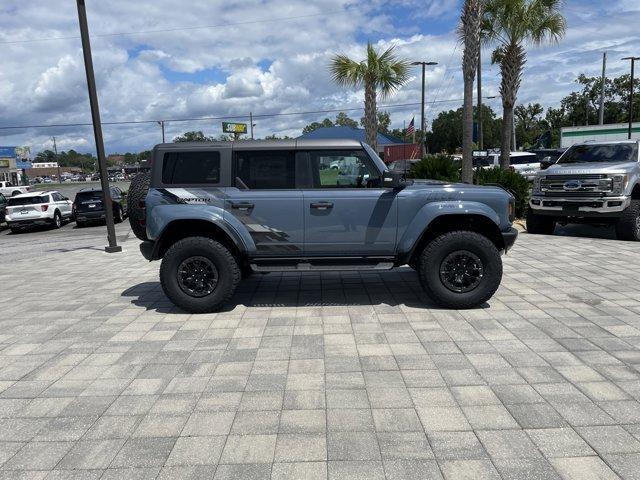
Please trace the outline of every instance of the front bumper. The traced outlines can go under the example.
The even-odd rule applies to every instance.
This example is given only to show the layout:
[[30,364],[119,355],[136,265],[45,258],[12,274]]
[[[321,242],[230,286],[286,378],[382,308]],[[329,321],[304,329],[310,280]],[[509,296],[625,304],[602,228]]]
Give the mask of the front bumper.
[[505,253],[512,247],[516,240],[518,235],[518,231],[515,228],[511,227],[509,231],[501,233],[503,238]]
[[600,197],[586,198],[582,197],[570,198],[538,196],[533,196],[529,202],[529,206],[536,214],[543,215],[563,217],[573,216],[574,217],[614,217],[621,216],[623,211],[630,205],[631,198],[623,196],[619,197]]

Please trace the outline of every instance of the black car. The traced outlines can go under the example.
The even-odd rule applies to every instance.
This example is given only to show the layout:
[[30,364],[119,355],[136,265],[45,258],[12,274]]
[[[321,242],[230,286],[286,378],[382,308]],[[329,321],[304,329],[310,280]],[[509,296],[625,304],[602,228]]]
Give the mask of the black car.
[[5,219],[7,207],[7,201],[6,197],[2,194],[0,192],[0,224],[5,222]]
[[[73,216],[78,227],[82,227],[91,222],[102,221],[106,218],[102,200],[102,190],[97,188],[86,188],[77,193],[73,205]],[[110,190],[113,206],[114,223],[119,223],[123,221],[128,212],[126,197],[126,192],[123,192],[119,187],[111,186]]]

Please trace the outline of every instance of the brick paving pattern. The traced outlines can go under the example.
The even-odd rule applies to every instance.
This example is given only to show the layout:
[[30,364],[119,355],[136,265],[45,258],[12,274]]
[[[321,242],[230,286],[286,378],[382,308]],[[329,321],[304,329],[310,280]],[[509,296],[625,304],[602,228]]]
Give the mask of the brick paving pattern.
[[[126,240],[123,254],[109,255],[83,247],[0,265],[0,479],[343,479],[579,479],[640,478],[640,245],[602,239],[522,235],[506,258],[503,285],[486,308],[467,311],[440,310],[423,297],[415,273],[407,267],[384,273],[260,274],[242,282],[232,304],[223,312],[195,316],[178,311],[164,297],[157,279],[158,263],[146,263],[137,251],[137,241]],[[19,235],[3,241],[19,242]]]

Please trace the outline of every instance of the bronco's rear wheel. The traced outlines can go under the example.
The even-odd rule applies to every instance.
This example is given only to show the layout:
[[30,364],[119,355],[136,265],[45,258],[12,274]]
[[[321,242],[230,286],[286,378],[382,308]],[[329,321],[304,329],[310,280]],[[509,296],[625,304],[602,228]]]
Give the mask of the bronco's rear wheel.
[[165,293],[173,303],[187,311],[194,313],[199,313],[215,311],[231,298],[241,277],[240,269],[236,260],[228,249],[221,244],[212,239],[204,237],[190,237],[180,240],[172,245],[163,257],[160,269],[161,284]]
[[467,231],[455,231],[441,235],[428,243],[418,258],[418,273],[425,292],[439,305],[449,308],[464,309],[478,306],[490,299],[498,288],[502,277],[502,264],[499,251],[488,238],[478,233]]
[[138,239],[143,240],[148,240],[146,233],[146,228],[145,224],[140,222],[145,220],[145,210],[140,207],[140,202],[146,198],[150,183],[150,172],[143,172],[135,176],[132,180],[128,191],[127,198],[128,213],[131,229]]

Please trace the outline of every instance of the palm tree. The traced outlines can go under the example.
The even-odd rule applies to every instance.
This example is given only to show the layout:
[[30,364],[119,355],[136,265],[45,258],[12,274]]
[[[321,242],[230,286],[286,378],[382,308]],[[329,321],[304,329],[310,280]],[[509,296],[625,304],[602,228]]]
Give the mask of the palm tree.
[[464,45],[463,61],[462,65],[463,69],[464,90],[463,113],[462,146],[463,152],[461,180],[472,184],[473,178],[472,160],[473,126],[473,86],[479,59],[481,26],[482,20],[482,0],[465,0],[462,11],[458,32],[460,39]]
[[502,98],[503,112],[501,151],[501,168],[509,168],[514,107],[522,78],[523,68],[526,61],[526,45],[538,46],[546,42],[555,43],[565,35],[566,22],[561,12],[562,0],[485,0],[483,20],[483,34],[487,41],[498,43],[492,55],[492,63],[499,65],[501,73],[500,93]]
[[407,60],[399,58],[395,55],[393,46],[381,53],[377,52],[368,41],[366,59],[358,62],[342,54],[336,55],[331,60],[330,69],[333,79],[338,85],[350,87],[365,87],[365,109],[364,122],[366,141],[373,148],[377,150],[377,92],[381,93],[382,98],[386,98],[409,80],[409,72],[410,64]]

